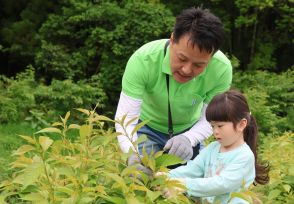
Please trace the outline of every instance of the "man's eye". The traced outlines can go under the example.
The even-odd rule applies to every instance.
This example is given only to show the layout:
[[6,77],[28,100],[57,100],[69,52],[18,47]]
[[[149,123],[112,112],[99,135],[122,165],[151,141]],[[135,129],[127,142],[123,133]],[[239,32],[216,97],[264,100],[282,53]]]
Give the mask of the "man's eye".
[[183,58],[179,58],[179,59],[181,62],[185,62],[187,60]]

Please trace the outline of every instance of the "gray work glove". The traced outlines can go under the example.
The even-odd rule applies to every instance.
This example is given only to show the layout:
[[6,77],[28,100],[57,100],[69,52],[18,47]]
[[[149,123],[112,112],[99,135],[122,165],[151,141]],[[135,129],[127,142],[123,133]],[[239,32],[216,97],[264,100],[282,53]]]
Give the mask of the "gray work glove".
[[141,161],[141,157],[140,159],[136,154],[132,154],[128,159],[127,161],[127,165],[130,166],[135,165],[137,166],[137,170],[141,171],[146,174],[146,175],[150,177],[151,175],[152,177],[152,170],[142,165]]
[[170,149],[168,153],[168,154],[172,154],[177,156],[181,158],[186,161],[190,160],[192,158],[193,154],[193,148],[190,141],[186,136],[182,135],[177,135],[179,136],[175,136],[168,140],[165,146],[164,145],[164,150],[166,150]]

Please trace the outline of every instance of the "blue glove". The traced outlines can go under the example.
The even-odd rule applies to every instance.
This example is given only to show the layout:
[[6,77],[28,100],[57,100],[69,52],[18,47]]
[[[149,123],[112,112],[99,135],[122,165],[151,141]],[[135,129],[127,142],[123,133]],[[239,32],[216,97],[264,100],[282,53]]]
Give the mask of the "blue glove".
[[177,156],[181,158],[186,161],[190,160],[192,158],[193,154],[193,148],[190,141],[186,136],[182,135],[177,135],[179,136],[175,136],[168,140],[165,146],[164,145],[164,150],[169,150],[168,154],[172,154]]

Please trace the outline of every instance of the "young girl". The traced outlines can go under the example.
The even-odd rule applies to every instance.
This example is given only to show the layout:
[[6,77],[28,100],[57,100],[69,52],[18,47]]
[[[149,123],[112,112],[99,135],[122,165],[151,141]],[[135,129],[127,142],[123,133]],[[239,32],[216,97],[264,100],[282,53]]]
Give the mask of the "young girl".
[[[255,119],[251,114],[245,97],[238,91],[231,90],[214,97],[208,106],[206,112],[206,118],[211,124],[216,141],[208,145],[194,160],[189,162],[186,166],[179,167],[170,171],[168,175],[169,178],[175,178],[183,182],[187,189],[187,195],[195,197],[201,197],[202,203],[228,203],[231,192],[237,192],[241,190],[242,186],[248,188],[254,182],[261,184],[265,184],[269,181],[268,173],[269,169],[268,166],[263,166],[257,163],[257,127]],[[247,203],[245,200],[237,199],[232,199],[229,203]],[[168,197],[169,192],[165,193]]]

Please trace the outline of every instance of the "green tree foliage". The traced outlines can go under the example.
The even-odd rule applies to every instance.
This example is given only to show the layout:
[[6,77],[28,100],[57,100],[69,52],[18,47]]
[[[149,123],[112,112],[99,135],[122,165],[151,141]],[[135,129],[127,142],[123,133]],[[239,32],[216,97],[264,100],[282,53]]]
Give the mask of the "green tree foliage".
[[149,41],[164,37],[169,37],[172,27],[174,19],[170,11],[163,6],[158,4],[145,3],[144,1],[139,1],[135,3],[128,1],[124,3],[118,3],[114,1],[100,1],[94,2],[78,1],[69,1],[66,5],[62,7],[62,13],[58,14],[51,14],[48,19],[44,22],[40,30],[39,35],[41,42],[41,49],[37,53],[35,58],[38,69],[47,78],[65,79],[66,78],[76,79],[87,78],[93,74],[97,74],[106,92],[111,96],[120,90],[120,81],[127,61],[131,54],[143,44]]
[[233,82],[233,87],[237,88],[243,91],[247,96],[253,113],[256,117],[261,131],[264,133],[271,133],[277,131],[284,132],[282,131],[289,130],[293,131],[293,123],[290,121],[293,121],[294,96],[293,92],[294,76],[294,70],[289,70],[279,75],[273,73],[264,71],[248,72],[235,72]]
[[0,122],[4,123],[16,121],[22,121],[26,118],[34,124],[38,123],[43,126],[47,124],[45,121],[51,122],[57,115],[64,115],[66,110],[78,107],[82,105],[88,108],[92,108],[96,105],[101,111],[105,106],[107,97],[102,88],[94,77],[88,80],[82,80],[75,82],[69,79],[63,81],[57,80],[53,80],[51,84],[47,85],[36,82],[34,76],[35,74],[34,69],[31,68],[22,73],[18,74],[16,78],[8,78],[1,75],[0,82]]
[[293,118],[293,111],[294,97],[293,91],[294,77],[294,70],[289,70],[281,74],[276,74],[264,71],[248,72],[236,72],[234,75],[233,86],[243,91],[247,96],[253,113],[256,117],[260,130],[264,133],[271,133],[275,131],[279,131],[282,132],[286,130],[293,130],[294,128],[291,122],[291,118]]
[[50,12],[57,11],[59,7],[58,0],[45,0],[41,1],[37,0],[15,0],[9,1],[1,0],[0,14],[1,18],[0,23],[1,26],[0,31],[0,44],[4,47],[0,51],[1,67],[6,68],[0,72],[9,76],[14,75],[19,72],[25,69],[27,65],[33,63],[36,51],[40,45],[40,41],[36,37],[37,31]]

